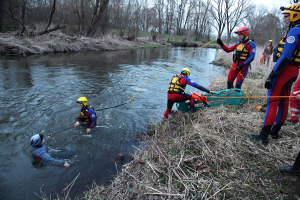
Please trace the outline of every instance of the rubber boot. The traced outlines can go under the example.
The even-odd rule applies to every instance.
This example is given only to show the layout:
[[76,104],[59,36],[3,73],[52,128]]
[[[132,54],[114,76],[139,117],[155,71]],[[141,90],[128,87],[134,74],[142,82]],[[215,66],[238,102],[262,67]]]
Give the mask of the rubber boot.
[[236,84],[235,87],[237,89],[241,89],[241,84]]
[[259,135],[254,135],[250,134],[248,135],[250,139],[253,139],[257,141],[262,141],[262,144],[266,144],[264,145],[268,144],[268,136],[270,132],[271,126],[266,126],[264,127],[263,127]]
[[227,89],[232,89],[233,88],[231,83],[229,82],[227,82]]
[[190,107],[190,112],[193,113],[194,113],[194,104],[191,104]]
[[272,130],[271,128],[270,134],[273,139],[277,139],[281,138],[278,133],[279,133],[280,130],[283,124],[276,124],[278,125],[273,125]]
[[281,173],[285,173],[296,174],[300,174],[299,168],[297,169],[296,169],[292,166],[281,166],[279,169]]

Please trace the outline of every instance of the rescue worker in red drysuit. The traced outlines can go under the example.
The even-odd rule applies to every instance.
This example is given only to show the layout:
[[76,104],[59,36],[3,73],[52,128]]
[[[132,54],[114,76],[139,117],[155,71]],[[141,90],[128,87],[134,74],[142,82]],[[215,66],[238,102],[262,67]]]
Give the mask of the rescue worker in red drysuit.
[[227,47],[227,46],[223,44],[222,40],[218,38],[217,43],[221,46],[224,51],[228,53],[233,51],[236,50],[236,52],[234,55],[233,60],[234,62],[228,74],[227,84],[227,88],[229,89],[234,88],[233,85],[234,80],[236,79],[236,86],[234,86],[238,89],[241,89],[242,84],[246,76],[251,62],[254,60],[256,51],[256,45],[253,41],[249,40],[248,36],[250,32],[249,28],[246,26],[244,26],[240,28],[234,33],[238,34],[238,36],[240,40],[236,44],[231,47]]
[[168,118],[169,113],[170,113],[175,102],[183,102],[187,100],[191,101],[190,102],[190,112],[194,112],[195,99],[189,94],[187,94],[181,89],[178,87],[185,89],[186,85],[188,84],[202,91],[209,93],[211,93],[211,91],[196,83],[192,80],[189,78],[190,74],[190,70],[187,68],[183,68],[180,75],[177,75],[173,77],[168,87],[168,95],[167,108],[164,114],[164,118]]
[[300,79],[298,79],[295,84],[293,88],[293,90],[291,96],[294,96],[299,97],[299,98],[290,98],[290,109],[291,113],[290,118],[289,118],[291,122],[296,124],[296,125],[300,126],[300,84]]
[[269,60],[271,55],[272,55],[273,51],[274,48],[272,44],[274,42],[271,40],[269,40],[267,48],[266,46],[263,53],[263,63],[264,65],[267,60],[267,65],[269,64]]
[[[291,88],[292,84],[297,78],[299,70],[300,62],[300,25],[300,3],[291,4],[288,8],[281,7],[282,12],[284,16],[283,20],[286,26],[289,27],[289,32],[283,38],[279,43],[278,48],[277,55],[279,58],[270,74],[265,83],[265,88],[267,88],[268,92],[267,96],[290,96]],[[279,137],[278,133],[286,119],[288,114],[289,102],[289,98],[267,98],[267,110],[265,115],[264,122],[262,129],[259,135],[255,135],[249,134],[249,137],[257,141],[262,141],[263,144],[268,144],[268,135],[270,134],[273,139],[278,139]]]

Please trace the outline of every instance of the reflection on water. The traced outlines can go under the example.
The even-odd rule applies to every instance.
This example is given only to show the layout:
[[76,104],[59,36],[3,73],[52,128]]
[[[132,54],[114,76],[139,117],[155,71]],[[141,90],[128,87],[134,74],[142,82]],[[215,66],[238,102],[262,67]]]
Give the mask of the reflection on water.
[[[2,112],[0,116],[0,157],[1,161],[0,184],[0,199],[20,199],[20,197],[31,199],[37,199],[35,192],[39,194],[40,187],[43,186],[43,190],[49,196],[59,194],[80,173],[71,191],[73,196],[78,192],[85,190],[87,185],[91,185],[94,180],[98,185],[107,184],[116,174],[117,155],[123,152],[122,162],[128,162],[130,152],[134,150],[133,146],[139,146],[138,142],[133,138],[134,134],[146,131],[148,124],[160,121],[166,108],[167,88],[172,76],[179,73],[182,68],[187,67],[191,70],[191,78],[198,83],[206,87],[210,84],[214,77],[221,74],[221,68],[207,63],[215,59],[216,49],[202,49],[191,55],[162,74],[143,89],[130,103],[120,107],[97,112],[98,120],[98,126],[90,134],[86,134],[84,128],[74,128],[75,121],[79,114],[79,108],[75,101],[82,96],[87,97],[90,105],[97,109],[118,105],[127,101],[142,87],[154,77],[180,59],[191,52],[195,48],[153,48],[110,52],[92,52],[86,53],[41,55],[15,58],[1,57],[0,62],[0,102],[2,106]],[[42,163],[33,159],[30,152],[30,138],[39,132],[51,137],[45,143],[53,156],[71,163],[69,168],[54,166]],[[192,92],[197,90],[188,86],[187,89]]]

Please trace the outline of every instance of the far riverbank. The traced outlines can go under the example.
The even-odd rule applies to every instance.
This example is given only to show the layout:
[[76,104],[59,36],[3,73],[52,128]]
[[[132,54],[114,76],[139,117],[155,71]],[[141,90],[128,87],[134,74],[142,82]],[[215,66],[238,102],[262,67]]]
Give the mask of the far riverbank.
[[[197,47],[202,46],[207,43],[199,42],[188,42],[190,41],[175,42],[162,40],[154,41],[149,38],[143,38],[141,37],[136,40],[129,40],[115,36],[109,35],[104,36],[95,38],[91,38],[82,36],[81,37],[69,36],[64,34],[60,32],[50,33],[50,34],[32,37],[26,37],[14,36],[8,33],[0,33],[0,55],[14,56],[16,55],[25,56],[34,54],[57,53],[79,52],[84,51],[111,51],[128,49],[170,46]],[[215,44],[211,44],[207,47],[215,48],[217,46]]]

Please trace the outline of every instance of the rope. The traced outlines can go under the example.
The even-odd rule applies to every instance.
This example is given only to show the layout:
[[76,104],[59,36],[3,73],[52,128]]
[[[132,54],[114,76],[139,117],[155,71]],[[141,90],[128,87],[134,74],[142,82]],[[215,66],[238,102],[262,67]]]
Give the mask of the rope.
[[150,83],[159,76],[175,65],[190,55],[204,47],[216,40],[217,38],[213,40],[212,40],[204,45],[195,50],[188,54],[184,57],[179,60],[170,66],[166,69],[151,80],[147,83],[133,96],[126,102],[122,104],[114,106],[101,109],[97,109],[96,111],[99,111],[112,108],[119,107],[128,103],[133,100],[138,93]]

